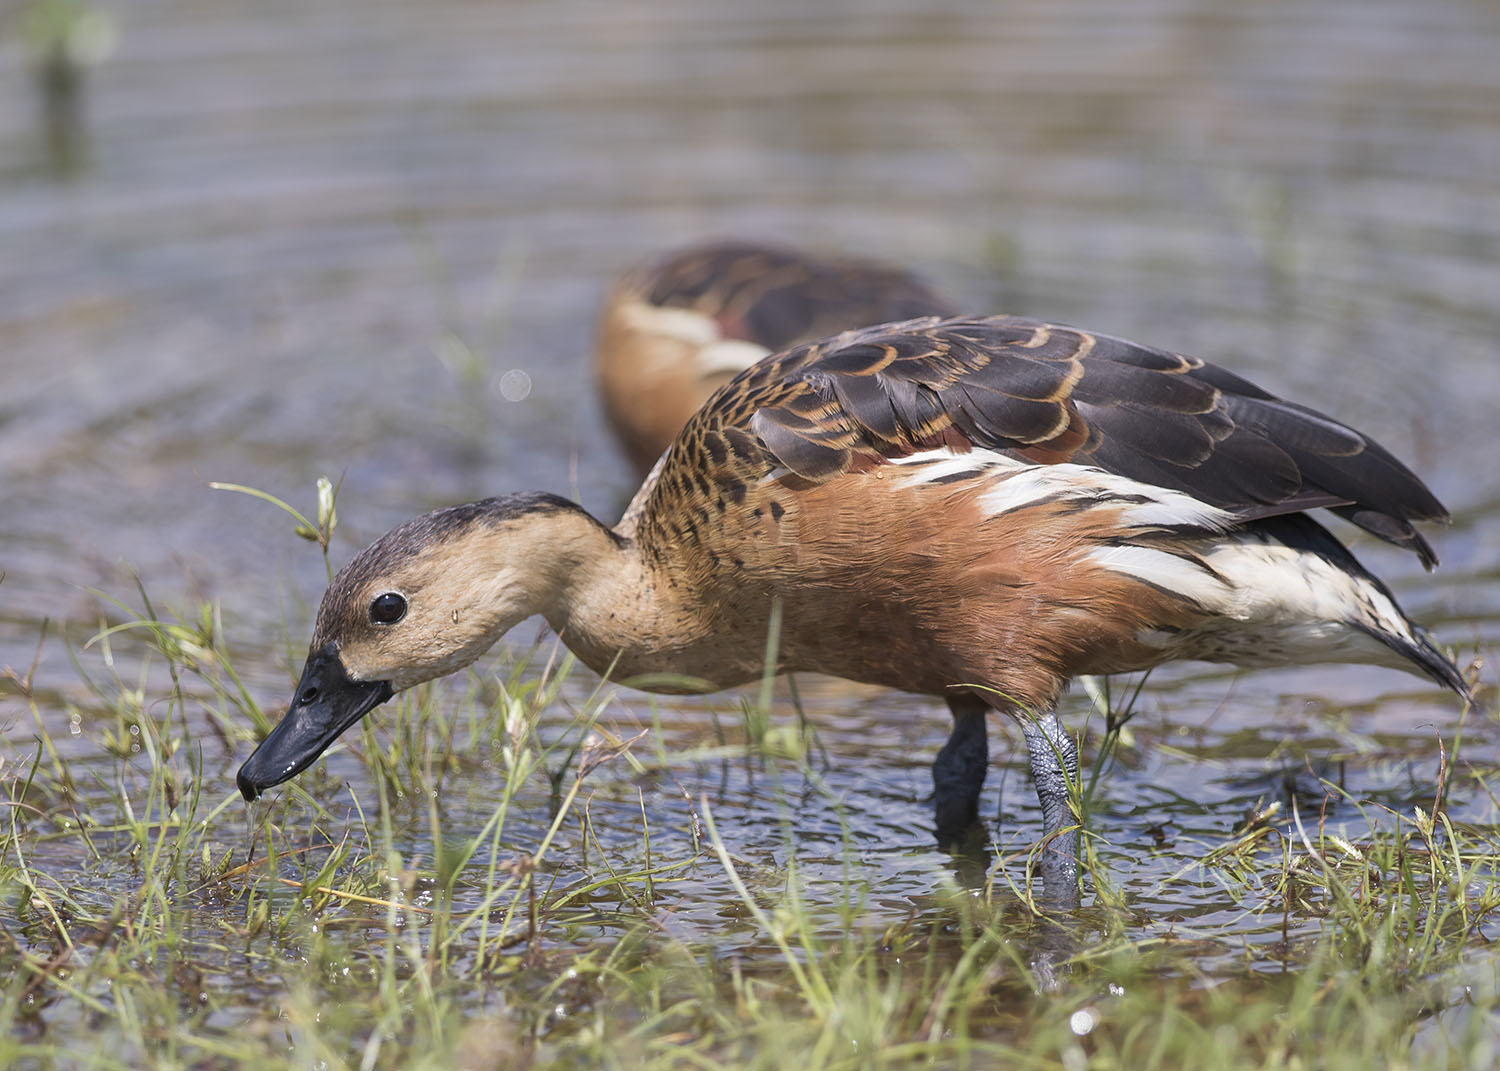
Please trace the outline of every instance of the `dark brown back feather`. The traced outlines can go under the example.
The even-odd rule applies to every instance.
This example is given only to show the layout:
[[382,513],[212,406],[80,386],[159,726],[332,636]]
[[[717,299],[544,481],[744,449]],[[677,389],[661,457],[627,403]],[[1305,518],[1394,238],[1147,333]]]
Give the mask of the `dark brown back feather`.
[[1329,506],[1377,537],[1415,551],[1429,568],[1437,558],[1412,521],[1447,520],[1447,513],[1418,477],[1370,438],[1314,410],[1279,399],[1231,373],[1193,358],[1102,335],[999,315],[985,319],[917,320],[845,333],[767,358],[727,383],[689,422],[665,462],[651,512],[661,518],[675,509],[660,497],[691,493],[695,481],[686,468],[704,463],[703,442],[712,443],[713,483],[756,482],[778,467],[815,484],[926,448],[988,448],[1040,464],[1067,462],[1091,465],[1149,484],[1181,491],[1247,520]]

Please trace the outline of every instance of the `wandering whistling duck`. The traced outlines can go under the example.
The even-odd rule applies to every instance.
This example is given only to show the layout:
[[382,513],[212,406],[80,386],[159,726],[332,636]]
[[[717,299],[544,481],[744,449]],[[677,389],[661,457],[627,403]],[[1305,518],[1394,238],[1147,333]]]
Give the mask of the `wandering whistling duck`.
[[1436,555],[1412,522],[1446,519],[1445,510],[1414,474],[1366,435],[1197,359],[1067,327],[999,316],[979,319],[923,319],[856,330],[763,359],[720,389],[686,424],[613,529],[557,495],[524,493],[441,509],[396,527],[346,564],[323,597],[306,665],[287,714],[237,774],[247,800],[305,768],[348,726],[395,693],[470,664],[521,620],[540,613],[588,666],[649,690],[712,690],[759,679],[773,608],[781,608],[778,671],[814,671],[947,699],[955,722],[933,766],[939,831],[974,822],[987,763],[985,714],[993,708],[1021,722],[1048,835],[1040,866],[1048,898],[1077,902],[1076,824],[1067,795],[1077,751],[1053,709],[1070,677],[1142,670],[1178,658],[1256,666],[1329,661],[1371,663],[1413,670],[1467,695],[1459,670],[1399,608],[1390,591],[1305,511],[1322,506],[1432,565]]
[[796,251],[741,242],[720,242],[686,248],[628,273],[609,295],[597,328],[596,375],[607,418],[633,464],[644,476],[687,422],[719,387],[760,359],[794,345],[850,329],[925,316],[953,316],[957,311],[909,273],[867,260],[816,258]]

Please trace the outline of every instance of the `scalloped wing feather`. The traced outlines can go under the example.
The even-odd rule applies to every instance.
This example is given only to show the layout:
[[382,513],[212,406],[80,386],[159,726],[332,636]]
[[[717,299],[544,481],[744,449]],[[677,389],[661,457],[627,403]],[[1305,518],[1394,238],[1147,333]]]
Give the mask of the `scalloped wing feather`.
[[[1411,522],[1447,519],[1446,511],[1414,474],[1370,438],[1314,410],[1277,398],[1236,375],[1194,358],[1057,325],[1001,316],[966,320],[923,319],[845,333],[768,358],[731,381],[691,420],[678,442],[722,433],[736,477],[756,481],[781,468],[816,484],[927,448],[995,450],[1036,464],[1079,463],[1187,494],[1247,521],[1328,506],[1382,539],[1415,551],[1430,568],[1436,556]],[[692,485],[685,477],[663,485],[679,489]]]

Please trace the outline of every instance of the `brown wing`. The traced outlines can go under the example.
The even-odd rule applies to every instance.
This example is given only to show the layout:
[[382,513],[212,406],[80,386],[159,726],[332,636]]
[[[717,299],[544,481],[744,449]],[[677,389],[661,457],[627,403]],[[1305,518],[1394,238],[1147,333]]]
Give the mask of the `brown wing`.
[[1412,521],[1447,520],[1446,511],[1416,476],[1379,444],[1327,416],[1275,397],[1233,374],[1199,360],[1110,337],[1011,317],[970,320],[921,320],[854,331],[767,358],[726,384],[690,421],[665,460],[654,494],[742,498],[747,487],[779,469],[815,484],[925,448],[990,449],[1040,464],[1067,462],[1091,465],[1149,484],[1179,490],[1248,520],[1328,506],[1378,537],[1415,551],[1429,568],[1437,558]]
[[909,273],[869,261],[814,258],[792,250],[727,241],[689,249],[647,269],[638,284],[642,297],[653,306],[692,308],[716,319],[725,337],[755,342],[773,351],[853,327],[933,315],[950,316],[957,311]]

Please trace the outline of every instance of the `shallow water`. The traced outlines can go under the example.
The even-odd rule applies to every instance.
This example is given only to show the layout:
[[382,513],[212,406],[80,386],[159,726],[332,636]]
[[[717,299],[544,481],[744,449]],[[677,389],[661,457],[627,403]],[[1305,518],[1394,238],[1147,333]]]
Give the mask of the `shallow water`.
[[[1500,350],[1500,10],[1486,0],[1219,5],[1205,2],[946,4],[688,4],[194,4],[127,0],[110,6],[115,46],[86,76],[79,126],[66,156],[44,138],[28,53],[14,37],[0,47],[0,428],[0,664],[25,670],[48,623],[35,676],[49,728],[71,759],[95,755],[104,715],[87,698],[57,633],[82,643],[109,612],[95,589],[137,605],[132,571],[160,606],[217,600],[237,666],[268,710],[283,703],[325,575],[318,554],[267,504],[207,488],[210,479],[259,486],[310,510],[315,477],[343,475],[336,561],[406,515],[437,505],[531,486],[573,494],[603,517],[618,512],[633,482],[603,427],[587,374],[592,321],[610,279],[640,258],[707,236],[745,236],[878,256],[917,268],[969,309],[1057,319],[1205,356],[1372,433],[1421,472],[1456,517],[1435,539],[1444,566],[1427,576],[1413,558],[1363,540],[1357,550],[1461,658],[1493,653],[1500,634]],[[1107,771],[1095,824],[1115,882],[1141,912],[1180,921],[1234,909],[1207,876],[1197,897],[1162,882],[1260,806],[1327,775],[1354,797],[1399,810],[1431,798],[1440,739],[1452,740],[1457,705],[1419,681],[1386,671],[1334,668],[1241,676],[1190,666],[1154,675],[1122,758]],[[848,839],[882,895],[867,907],[877,925],[903,918],[952,871],[930,844],[926,764],[943,739],[947,714],[928,701],[811,682],[803,698],[830,761],[794,813],[744,761],[690,762],[641,790],[663,838],[688,836],[682,793],[707,793],[729,846],[774,883],[793,842],[809,882],[835,879]],[[1007,849],[1025,850],[1038,820],[1022,764],[996,764],[988,799]],[[689,871],[672,926],[723,932],[730,890],[711,859]],[[710,704],[663,703],[669,751],[716,738]],[[594,818],[624,846],[640,835],[635,789],[594,802]],[[33,726],[0,685],[6,772],[32,753]],[[454,829],[481,824],[494,800],[480,783],[444,811]],[[229,795],[238,754],[207,752],[206,794]],[[1500,753],[1489,723],[1466,739],[1466,762],[1492,768]],[[1491,800],[1457,800],[1455,818],[1494,824]],[[1345,803],[1328,820],[1360,820]]]

